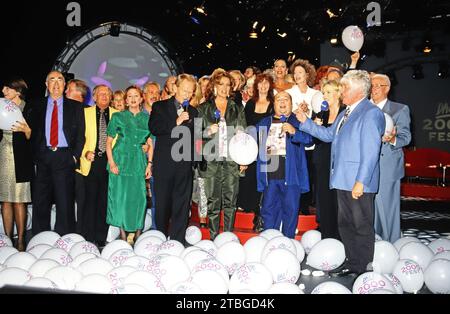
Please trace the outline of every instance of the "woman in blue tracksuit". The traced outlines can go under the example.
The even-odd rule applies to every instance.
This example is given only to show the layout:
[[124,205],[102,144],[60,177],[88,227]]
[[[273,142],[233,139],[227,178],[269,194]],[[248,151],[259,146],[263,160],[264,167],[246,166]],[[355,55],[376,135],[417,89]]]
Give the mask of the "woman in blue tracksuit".
[[310,135],[298,130],[299,123],[292,111],[292,98],[287,92],[280,92],[275,97],[274,108],[275,114],[261,120],[257,125],[257,129],[260,149],[257,162],[257,190],[263,193],[263,199],[261,213],[264,223],[264,229],[279,229],[282,223],[282,232],[286,237],[294,238],[298,220],[298,208],[301,194],[309,191],[309,182],[307,164],[304,147],[313,141]]

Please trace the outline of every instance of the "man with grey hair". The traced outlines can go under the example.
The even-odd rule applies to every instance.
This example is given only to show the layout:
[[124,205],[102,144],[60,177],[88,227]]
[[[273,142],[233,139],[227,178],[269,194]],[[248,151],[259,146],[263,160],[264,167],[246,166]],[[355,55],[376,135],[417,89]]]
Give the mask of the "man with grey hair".
[[338,207],[338,227],[341,238],[344,244],[347,262],[337,269],[329,273],[334,276],[357,275],[365,272],[369,263],[373,261],[374,253],[374,197],[378,190],[379,180],[379,161],[381,145],[381,139],[385,129],[385,119],[383,113],[367,99],[370,91],[370,77],[366,71],[353,70],[346,73],[341,81],[343,89],[342,94],[342,101],[348,107],[336,119],[333,125],[328,128],[314,124],[302,110],[297,110],[297,118],[301,123],[299,129],[325,142],[332,142],[330,181],[330,189],[337,189]]
[[382,74],[376,74],[371,78],[372,84],[371,99],[373,103],[385,113],[391,116],[394,122],[395,128],[391,134],[385,134],[382,140],[382,145],[380,159],[380,185],[378,193],[375,197],[375,232],[381,236],[383,240],[393,243],[400,238],[400,181],[404,174],[404,162],[403,147],[407,146],[411,141],[410,122],[410,113],[409,106],[388,100],[388,96],[391,86],[389,77]]
[[149,114],[151,113],[153,104],[161,99],[161,90],[160,85],[156,82],[152,81],[146,83],[143,88],[143,94],[144,102],[143,111]]
[[33,212],[32,223],[34,235],[51,229],[50,218],[53,192],[56,208],[56,216],[55,231],[62,236],[75,231],[74,188],[74,174],[80,158],[84,143],[85,124],[82,104],[78,102],[63,97],[65,84],[64,76],[58,71],[52,71],[47,75],[46,84],[49,96],[34,103],[33,108],[31,129],[33,129],[31,139],[33,151],[33,156],[36,166],[36,175],[33,186]]

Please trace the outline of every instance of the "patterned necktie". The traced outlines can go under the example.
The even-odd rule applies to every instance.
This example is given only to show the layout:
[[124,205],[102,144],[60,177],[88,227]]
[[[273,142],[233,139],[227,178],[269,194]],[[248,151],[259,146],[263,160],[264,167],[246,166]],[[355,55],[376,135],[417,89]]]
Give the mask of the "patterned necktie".
[[346,122],[350,113],[350,108],[348,107],[345,112],[344,115],[344,116],[340,125],[338,129],[338,133],[342,127]]
[[50,136],[50,145],[53,149],[54,148],[58,147],[58,110],[57,101],[54,101],[53,104],[54,104],[53,108],[51,121]]
[[99,132],[98,139],[99,137],[98,143],[99,151],[101,152],[105,152],[106,148],[106,141],[107,137],[106,132],[107,127],[106,126],[105,113],[103,109],[100,110],[99,128]]

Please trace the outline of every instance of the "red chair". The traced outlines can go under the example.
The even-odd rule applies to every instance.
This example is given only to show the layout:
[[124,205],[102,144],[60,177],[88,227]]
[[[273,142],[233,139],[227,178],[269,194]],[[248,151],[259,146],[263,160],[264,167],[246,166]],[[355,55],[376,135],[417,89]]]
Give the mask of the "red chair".
[[431,148],[420,148],[414,150],[406,149],[404,150],[405,156],[405,176],[409,178],[427,179],[428,178],[436,179],[438,185],[441,178],[444,185],[445,185],[446,178],[450,175],[446,168],[450,168],[450,153]]

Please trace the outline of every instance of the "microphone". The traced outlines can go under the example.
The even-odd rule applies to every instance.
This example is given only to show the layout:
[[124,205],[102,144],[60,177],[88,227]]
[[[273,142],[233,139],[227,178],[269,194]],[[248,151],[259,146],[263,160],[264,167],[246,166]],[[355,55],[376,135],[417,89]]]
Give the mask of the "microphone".
[[184,109],[184,111],[188,111],[188,108],[190,104],[188,100],[184,100],[183,104],[182,102],[182,106]]
[[214,113],[214,118],[216,122],[217,125],[221,117],[221,113],[217,108]]
[[[287,117],[285,115],[281,115],[280,117],[280,121],[283,123],[285,123],[287,121]],[[283,133],[285,132],[281,132],[279,136],[280,140],[283,136]]]
[[317,114],[317,118],[321,119],[322,121],[324,113],[329,110],[329,104],[328,102],[324,100],[321,105],[321,111]]

